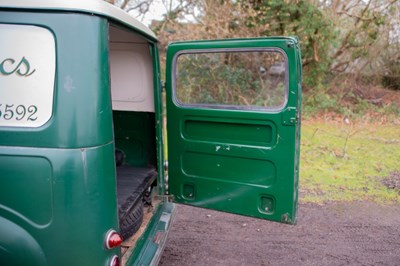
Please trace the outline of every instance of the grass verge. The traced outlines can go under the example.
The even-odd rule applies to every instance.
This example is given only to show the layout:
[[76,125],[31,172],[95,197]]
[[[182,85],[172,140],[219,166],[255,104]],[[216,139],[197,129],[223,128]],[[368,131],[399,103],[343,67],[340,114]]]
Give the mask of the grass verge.
[[328,122],[317,120],[305,120],[302,125],[302,132],[300,178],[300,202],[316,203],[321,204],[333,201],[355,201],[368,200],[380,203],[400,203],[400,193],[383,185],[381,181],[391,173],[400,170],[400,127],[392,124],[355,123],[333,122]]

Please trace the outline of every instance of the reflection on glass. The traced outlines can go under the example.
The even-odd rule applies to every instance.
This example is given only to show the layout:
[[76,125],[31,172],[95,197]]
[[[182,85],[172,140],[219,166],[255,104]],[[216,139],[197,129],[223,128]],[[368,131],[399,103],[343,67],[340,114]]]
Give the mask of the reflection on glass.
[[176,96],[179,102],[183,104],[200,104],[216,106],[234,106],[250,108],[278,108],[283,106],[286,100],[286,94],[287,88],[286,75],[287,69],[286,64],[286,60],[282,53],[275,51],[266,50],[260,51],[209,52],[205,53],[182,54],[178,57],[176,69]]

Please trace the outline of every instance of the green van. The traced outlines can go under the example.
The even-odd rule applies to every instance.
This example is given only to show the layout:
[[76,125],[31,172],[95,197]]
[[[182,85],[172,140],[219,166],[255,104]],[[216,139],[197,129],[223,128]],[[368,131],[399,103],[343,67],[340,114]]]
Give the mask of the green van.
[[[194,41],[170,43],[167,52],[165,87],[161,81],[158,42],[153,32],[123,11],[103,1],[0,0],[0,265],[157,265],[174,215],[175,203],[184,204],[292,224],[296,222],[298,187],[301,96],[301,62],[299,44],[296,38],[282,37]],[[163,107],[163,89],[166,99]]]

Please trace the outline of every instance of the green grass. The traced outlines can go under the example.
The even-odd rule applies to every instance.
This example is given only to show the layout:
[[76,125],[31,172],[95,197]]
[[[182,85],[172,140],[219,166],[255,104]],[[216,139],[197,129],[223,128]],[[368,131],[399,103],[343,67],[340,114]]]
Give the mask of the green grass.
[[388,189],[379,181],[394,171],[400,171],[400,125],[383,125],[367,123],[352,124],[348,125],[339,122],[329,123],[317,121],[304,121],[302,127],[300,178],[300,202],[307,202],[323,204],[332,201],[355,201],[368,200],[380,203],[400,203],[400,196],[397,191]]

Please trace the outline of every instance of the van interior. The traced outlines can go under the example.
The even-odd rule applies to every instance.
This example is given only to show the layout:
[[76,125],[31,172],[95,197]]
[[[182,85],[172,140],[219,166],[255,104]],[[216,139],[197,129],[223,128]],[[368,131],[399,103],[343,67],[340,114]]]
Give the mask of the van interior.
[[117,197],[119,214],[120,234],[124,240],[128,238],[139,229],[143,219],[143,198],[146,191],[150,192],[151,187],[157,180],[156,163],[156,148],[154,94],[153,66],[151,53],[148,41],[139,35],[110,24],[109,31],[109,58],[114,132],[117,181]]

